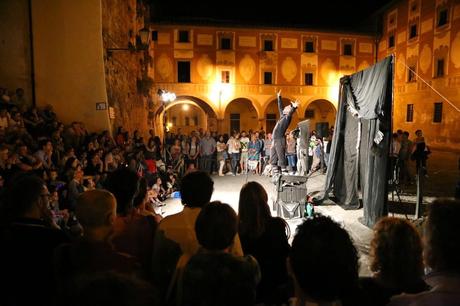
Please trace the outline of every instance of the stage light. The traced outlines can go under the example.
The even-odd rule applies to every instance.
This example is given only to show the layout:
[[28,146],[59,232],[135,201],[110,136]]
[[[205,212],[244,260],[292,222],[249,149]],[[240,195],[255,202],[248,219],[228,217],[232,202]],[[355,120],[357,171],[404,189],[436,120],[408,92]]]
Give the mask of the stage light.
[[185,104],[182,106],[182,110],[184,111],[188,111],[190,109],[190,105],[189,104]]

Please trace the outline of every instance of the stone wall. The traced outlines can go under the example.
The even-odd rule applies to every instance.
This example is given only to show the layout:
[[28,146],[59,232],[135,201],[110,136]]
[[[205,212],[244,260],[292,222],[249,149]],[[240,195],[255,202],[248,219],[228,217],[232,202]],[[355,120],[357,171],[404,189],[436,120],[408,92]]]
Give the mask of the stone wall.
[[32,105],[31,69],[31,65],[29,19],[29,6],[27,0],[1,0],[0,5],[0,87],[5,87],[13,91],[19,87],[24,88],[27,101]]
[[[102,33],[103,37],[105,53],[105,69],[108,100],[109,106],[114,108],[115,112],[115,117],[112,122],[115,131],[117,127],[122,126],[129,131],[139,130],[142,134],[146,135],[150,126],[148,122],[148,97],[141,93],[138,80],[146,79],[148,76],[148,70],[146,65],[150,58],[148,50],[140,51],[135,51],[136,41],[136,36],[139,30],[144,27],[144,18],[148,18],[147,11],[147,7],[139,0],[102,0],[102,17],[103,29]],[[110,52],[106,49],[114,49],[112,48],[127,49],[131,48],[131,50],[115,50]]]

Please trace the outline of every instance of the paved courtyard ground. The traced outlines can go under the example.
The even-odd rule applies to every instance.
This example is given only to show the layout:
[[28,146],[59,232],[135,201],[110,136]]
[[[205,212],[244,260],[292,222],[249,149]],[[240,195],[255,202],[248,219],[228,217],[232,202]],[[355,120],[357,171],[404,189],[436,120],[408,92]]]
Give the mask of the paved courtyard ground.
[[[458,161],[460,153],[435,151],[431,155],[428,161],[428,176],[425,180],[425,191],[424,204],[429,203],[438,197],[451,197],[454,195],[455,185],[460,177],[458,167]],[[360,260],[361,266],[360,275],[365,276],[370,275],[368,264],[369,243],[372,237],[372,230],[361,224],[357,219],[363,215],[362,209],[356,210],[344,210],[338,205],[317,206],[316,211],[322,214],[329,216],[342,225],[348,230],[354,241],[360,253]],[[215,189],[212,200],[218,200],[230,204],[237,212],[238,206],[239,191],[246,181],[256,181],[263,185],[269,194],[270,204],[275,198],[275,186],[268,177],[253,175],[228,176],[222,177],[214,175]],[[317,173],[312,175],[307,184],[308,192],[321,192],[324,187],[325,175]],[[178,199],[168,199],[164,208],[164,216],[176,213],[182,210],[182,205]],[[415,202],[415,198],[416,189],[414,185],[404,186],[401,198],[403,202]],[[302,221],[301,217],[287,220],[291,230],[291,240],[297,227]],[[407,215],[408,218],[414,219],[414,215]],[[403,215],[395,215],[404,218],[407,217]],[[276,211],[272,211],[272,215],[276,215]]]

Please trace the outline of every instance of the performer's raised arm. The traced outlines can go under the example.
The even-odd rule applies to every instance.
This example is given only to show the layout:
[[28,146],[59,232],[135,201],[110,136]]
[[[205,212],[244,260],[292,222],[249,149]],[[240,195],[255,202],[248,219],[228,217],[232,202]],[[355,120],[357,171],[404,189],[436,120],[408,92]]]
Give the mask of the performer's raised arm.
[[291,117],[298,107],[299,103],[298,100],[293,101],[295,102],[291,102],[291,107],[289,111],[288,116]]
[[281,88],[277,93],[277,100],[278,106],[280,117],[283,116],[283,108],[281,94]]

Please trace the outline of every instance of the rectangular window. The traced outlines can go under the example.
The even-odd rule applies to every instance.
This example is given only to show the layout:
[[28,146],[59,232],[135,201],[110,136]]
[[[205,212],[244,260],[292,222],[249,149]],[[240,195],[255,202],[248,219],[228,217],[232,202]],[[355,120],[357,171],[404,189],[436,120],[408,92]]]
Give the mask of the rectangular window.
[[231,39],[229,38],[221,38],[221,49],[224,50],[231,50]]
[[305,42],[305,47],[304,51],[307,53],[311,53],[315,52],[314,48],[314,44],[313,41],[309,41]]
[[266,130],[271,132],[275,126],[277,121],[276,114],[266,114]]
[[272,72],[264,72],[264,84],[272,84]]
[[191,82],[190,75],[190,62],[188,61],[178,61],[177,67],[178,69],[178,82],[181,83],[189,83]]
[[315,117],[315,113],[313,109],[307,109],[305,112],[305,118],[308,119],[313,119]]
[[230,71],[222,71],[221,74],[221,83],[230,83]]
[[346,43],[345,45],[344,43],[343,54],[343,55],[350,56],[352,56],[353,55],[352,44]]
[[412,24],[410,27],[409,35],[409,39],[415,38],[417,35],[417,24]]
[[194,116],[193,119],[194,122],[193,123],[194,126],[198,126],[199,125],[198,121],[198,117],[196,116]]
[[190,118],[189,117],[185,117],[185,126],[190,126]]
[[414,66],[410,66],[408,69],[408,82],[414,82],[416,81],[416,77],[415,73],[416,71],[416,67]]
[[440,27],[448,23],[448,9],[446,8],[442,9],[438,12],[438,19],[437,26]]
[[413,122],[413,115],[414,105],[412,104],[407,104],[406,117],[406,122]]
[[273,51],[273,40],[264,40],[264,49],[262,50],[267,51]]
[[434,111],[433,122],[438,123],[442,122],[442,107],[443,103],[441,102],[437,102],[439,103],[434,103]]
[[395,45],[395,37],[394,35],[390,35],[389,38],[388,42],[389,48],[393,48]]
[[240,130],[240,114],[238,113],[231,113],[230,116],[230,134],[233,134],[234,130],[235,131],[239,132]]
[[177,41],[182,42],[189,42],[189,31],[181,30],[180,32],[179,30],[179,35],[178,39],[180,39]]
[[304,78],[305,76],[304,83],[306,85],[312,86],[313,84],[313,73],[305,73]]
[[173,126],[177,126],[177,117],[173,116],[175,117],[172,117],[172,122]]
[[443,77],[444,75],[444,59],[437,59],[436,66],[436,72],[435,77]]

